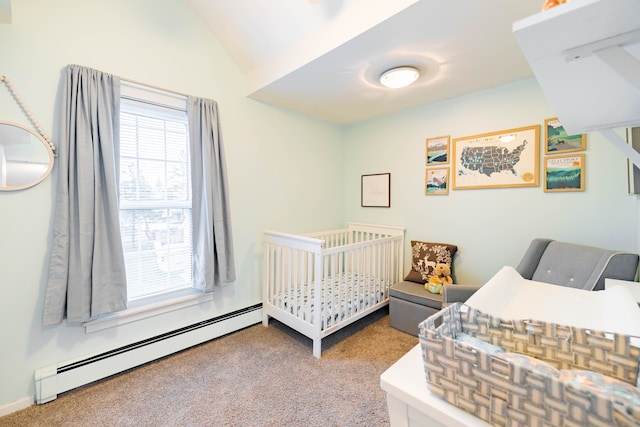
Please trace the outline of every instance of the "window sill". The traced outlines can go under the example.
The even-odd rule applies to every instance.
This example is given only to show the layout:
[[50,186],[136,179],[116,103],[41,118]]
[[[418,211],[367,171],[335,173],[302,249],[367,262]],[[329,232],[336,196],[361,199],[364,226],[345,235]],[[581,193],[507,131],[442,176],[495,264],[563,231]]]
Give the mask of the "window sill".
[[212,292],[206,293],[189,289],[190,290],[172,293],[158,297],[141,300],[130,304],[130,308],[114,313],[108,314],[84,323],[85,333],[90,333],[99,331],[137,321],[206,302],[214,300]]

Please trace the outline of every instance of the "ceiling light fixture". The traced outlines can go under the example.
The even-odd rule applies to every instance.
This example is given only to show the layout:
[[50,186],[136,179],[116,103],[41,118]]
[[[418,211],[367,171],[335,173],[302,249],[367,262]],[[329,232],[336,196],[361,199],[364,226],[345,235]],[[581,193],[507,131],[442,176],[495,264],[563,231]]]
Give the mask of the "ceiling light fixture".
[[418,69],[410,66],[404,66],[391,69],[385,72],[380,76],[379,80],[382,85],[391,88],[400,88],[408,86],[417,80],[420,74]]

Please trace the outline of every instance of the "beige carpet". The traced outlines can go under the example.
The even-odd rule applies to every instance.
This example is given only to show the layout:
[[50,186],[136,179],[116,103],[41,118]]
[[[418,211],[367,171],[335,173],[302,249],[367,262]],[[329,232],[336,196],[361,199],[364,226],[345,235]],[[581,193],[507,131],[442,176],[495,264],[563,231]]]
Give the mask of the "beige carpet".
[[260,324],[88,386],[66,393],[50,403],[34,406],[0,418],[0,426],[287,426],[384,426],[389,424],[385,393],[380,388],[378,376],[417,343],[419,339],[388,327],[388,310],[383,309],[328,337],[323,342],[322,359],[312,357],[312,341],[274,320],[267,329]]

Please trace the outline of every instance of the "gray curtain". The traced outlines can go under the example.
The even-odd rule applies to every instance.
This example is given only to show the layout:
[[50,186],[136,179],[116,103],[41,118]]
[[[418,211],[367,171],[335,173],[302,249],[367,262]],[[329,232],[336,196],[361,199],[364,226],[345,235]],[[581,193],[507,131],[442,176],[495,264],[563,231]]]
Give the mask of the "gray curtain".
[[57,325],[66,317],[69,323],[82,322],[101,314],[122,310],[126,308],[126,279],[119,224],[118,194],[119,124],[120,81],[118,77],[76,65],[67,66],[63,91],[64,103],[61,120],[61,131],[58,149],[58,182],[52,245],[43,319],[43,325]]
[[228,191],[227,175],[217,103],[208,99],[188,97],[188,115],[192,170],[193,202],[194,287],[203,291],[211,291],[214,286],[222,286],[236,281]]

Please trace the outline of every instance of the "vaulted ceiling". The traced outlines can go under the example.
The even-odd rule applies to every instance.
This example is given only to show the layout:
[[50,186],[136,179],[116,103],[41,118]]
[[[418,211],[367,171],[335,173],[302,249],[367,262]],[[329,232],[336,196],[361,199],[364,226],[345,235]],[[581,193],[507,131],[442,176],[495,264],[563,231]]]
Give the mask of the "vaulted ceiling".
[[[541,11],[542,0],[275,0],[187,0],[243,72],[246,80],[246,94],[251,98],[343,124],[352,123],[453,98],[532,76],[532,72],[512,34],[512,23]],[[414,66],[421,71],[421,77],[412,86],[395,90],[382,87],[377,80],[381,73],[391,68],[404,65]],[[11,0],[0,0],[0,22],[11,22]]]
[[[361,0],[188,0],[229,54],[245,74],[247,91],[249,97],[343,124],[352,123],[452,98],[532,76],[531,71],[512,33],[512,23],[541,11],[543,0],[405,0],[383,1]],[[421,77],[410,87],[394,90],[381,86],[377,80],[381,73],[393,67],[409,64],[420,69]]]

